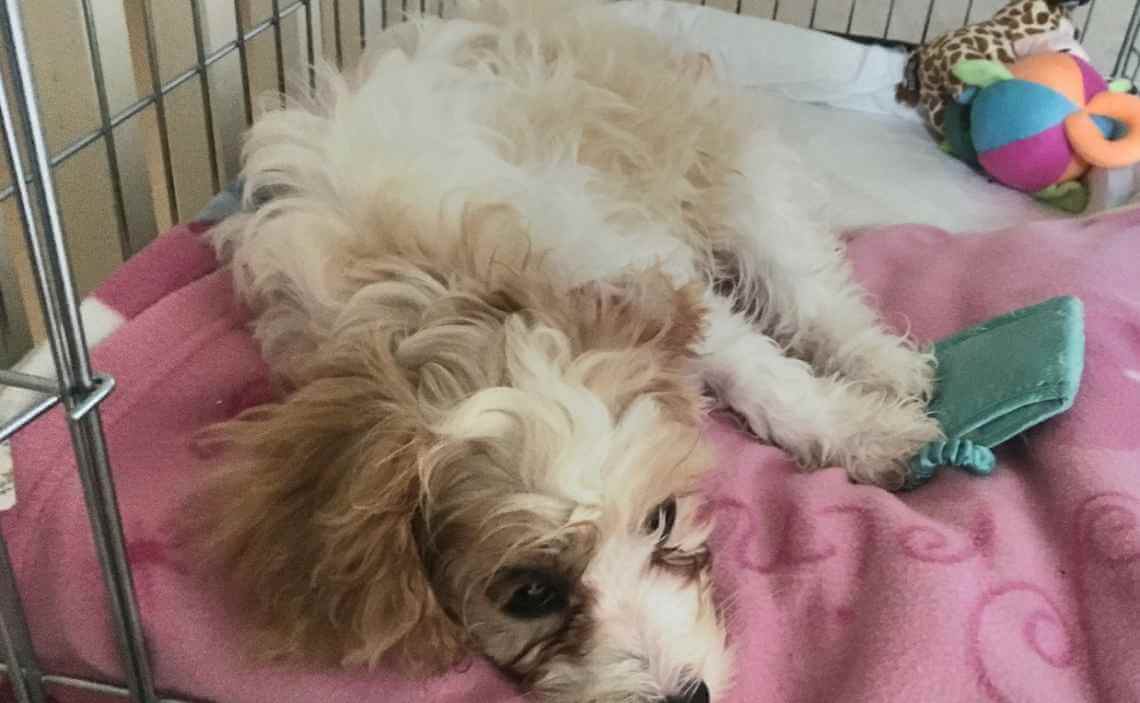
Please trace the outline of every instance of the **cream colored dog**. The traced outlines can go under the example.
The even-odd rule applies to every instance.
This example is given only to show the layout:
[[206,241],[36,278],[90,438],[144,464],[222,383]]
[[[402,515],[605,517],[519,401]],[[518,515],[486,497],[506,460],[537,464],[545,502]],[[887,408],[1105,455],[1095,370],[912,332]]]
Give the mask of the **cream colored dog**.
[[711,463],[701,433],[706,391],[744,417],[754,433],[789,450],[806,467],[842,464],[856,481],[892,486],[903,478],[903,460],[939,432],[923,411],[932,376],[928,358],[885,330],[851,281],[839,244],[802,203],[806,185],[793,151],[763,131],[763,118],[716,80],[708,64],[616,20],[600,5],[571,1],[490,0],[446,21],[430,17],[384,39],[367,69],[351,81],[330,75],[321,108],[273,111],[253,126],[246,152],[247,201],[269,200],[220,228],[215,240],[256,315],[255,330],[284,399],[248,412],[221,430],[227,457],[214,485],[213,544],[253,620],[258,653],[342,663],[391,663],[415,671],[437,671],[473,649],[549,700],[576,702],[717,701],[732,681],[729,648],[710,586],[707,519],[700,510],[695,482]]

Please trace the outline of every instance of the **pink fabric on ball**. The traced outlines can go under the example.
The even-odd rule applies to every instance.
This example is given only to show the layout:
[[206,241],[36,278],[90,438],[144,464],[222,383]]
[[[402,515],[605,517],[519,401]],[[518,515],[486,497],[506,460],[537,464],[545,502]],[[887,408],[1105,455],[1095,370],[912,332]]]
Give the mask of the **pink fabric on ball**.
[[1005,185],[1029,193],[1036,193],[1058,182],[1073,161],[1073,153],[1064,129],[1064,125],[1060,124],[1037,134],[979,154],[979,161],[988,174]]

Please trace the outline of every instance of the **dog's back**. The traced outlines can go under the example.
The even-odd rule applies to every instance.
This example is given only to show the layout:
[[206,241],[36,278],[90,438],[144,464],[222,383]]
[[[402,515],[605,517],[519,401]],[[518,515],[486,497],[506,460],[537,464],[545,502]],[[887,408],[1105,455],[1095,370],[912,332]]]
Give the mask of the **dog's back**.
[[[713,239],[727,229],[721,221],[732,164],[724,156],[739,153],[743,138],[736,100],[717,82],[703,57],[682,54],[654,35],[616,20],[600,2],[497,0],[476,5],[460,19],[423,18],[384,37],[355,81],[326,74],[321,104],[315,108],[294,107],[260,117],[246,146],[246,195],[273,193],[273,201],[219,228],[214,241],[235,263],[240,288],[259,311],[278,306],[273,327],[297,330],[303,321],[332,317],[363,282],[346,275],[346,259],[420,256],[451,258],[457,242],[495,249],[499,257],[543,254],[568,285],[605,278],[630,267],[660,262],[677,279],[693,279],[701,262],[712,262]],[[489,221],[464,215],[486,205],[500,208],[484,230],[470,231],[471,223]],[[271,352],[280,346],[268,324],[262,333]]]

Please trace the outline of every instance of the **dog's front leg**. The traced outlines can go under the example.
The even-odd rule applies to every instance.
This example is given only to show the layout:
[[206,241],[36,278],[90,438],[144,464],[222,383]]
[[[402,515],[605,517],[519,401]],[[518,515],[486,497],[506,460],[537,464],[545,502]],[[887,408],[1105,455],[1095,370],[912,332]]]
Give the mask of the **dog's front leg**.
[[739,273],[735,295],[742,306],[751,308],[762,331],[773,336],[797,355],[808,360],[821,375],[839,374],[870,389],[889,393],[901,399],[926,399],[932,389],[934,372],[931,356],[916,349],[907,339],[888,330],[855,281],[841,245],[823,217],[807,202],[827,195],[813,190],[796,158],[780,142],[759,138],[742,158],[743,177],[737,185],[730,226],[738,233],[721,253],[732,261],[729,273]]
[[808,469],[841,464],[855,481],[890,487],[898,486],[905,476],[905,462],[925,444],[939,436],[938,425],[927,417],[923,403],[881,391],[866,390],[838,375],[818,375],[811,365],[785,353],[773,339],[759,332],[748,317],[732,311],[730,300],[710,293],[707,297],[708,322],[697,362],[704,380],[725,404],[741,415],[759,438],[771,441],[793,454],[799,463]]

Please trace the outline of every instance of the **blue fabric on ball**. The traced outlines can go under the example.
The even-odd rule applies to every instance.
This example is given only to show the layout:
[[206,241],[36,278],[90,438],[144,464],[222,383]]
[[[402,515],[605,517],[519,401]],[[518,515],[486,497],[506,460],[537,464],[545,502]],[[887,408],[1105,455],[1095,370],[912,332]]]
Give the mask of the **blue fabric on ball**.
[[971,128],[974,146],[979,154],[1022,140],[1063,124],[1064,119],[1079,108],[1061,93],[1045,86],[1016,79],[993,84],[979,94],[973,103]]

